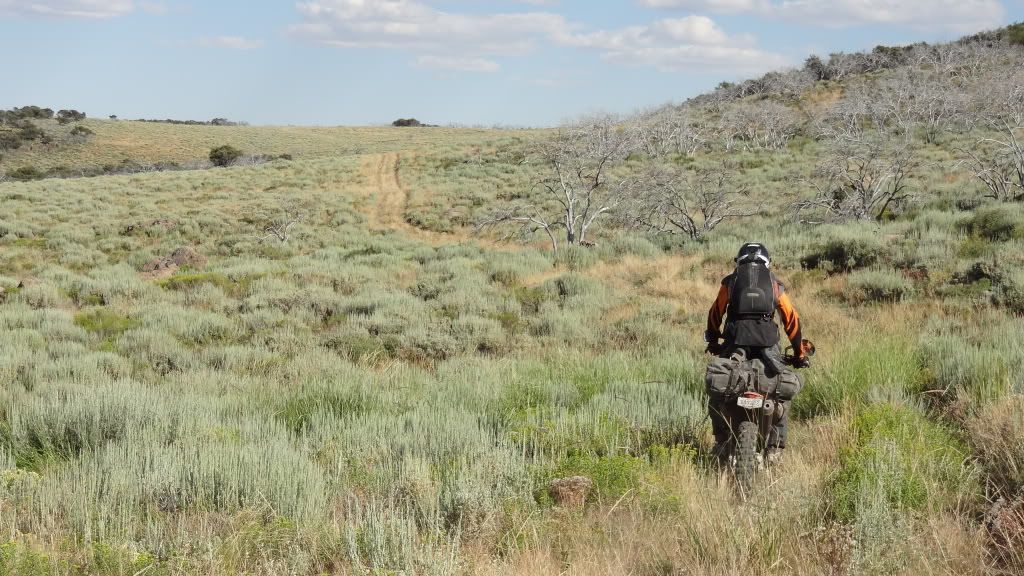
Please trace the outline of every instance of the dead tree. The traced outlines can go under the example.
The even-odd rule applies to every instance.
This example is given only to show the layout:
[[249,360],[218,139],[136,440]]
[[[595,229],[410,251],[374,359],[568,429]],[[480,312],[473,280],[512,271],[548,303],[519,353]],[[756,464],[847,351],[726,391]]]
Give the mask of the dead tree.
[[545,201],[498,210],[477,223],[477,230],[506,223],[518,224],[515,234],[527,234],[541,230],[545,231],[552,243],[553,250],[557,252],[558,241],[554,231],[560,229],[566,245],[578,245],[585,240],[597,222],[614,214],[639,188],[642,180],[633,169],[624,166],[626,159],[638,149],[634,132],[611,116],[596,116],[562,128],[555,137],[541,145],[537,153],[546,173],[536,186]]
[[643,229],[658,234],[673,234],[685,236],[692,240],[698,240],[712,231],[723,222],[756,215],[760,212],[760,207],[751,203],[747,187],[734,182],[735,172],[727,164],[714,168],[702,168],[695,171],[689,171],[677,167],[661,170],[650,178],[648,191],[637,199],[631,214],[634,223]]
[[741,142],[745,150],[778,150],[784,148],[788,143],[800,130],[800,123],[797,113],[788,106],[769,100],[763,100],[755,103],[738,102],[729,106],[723,114],[720,123],[722,131],[726,136],[726,149],[732,148],[735,142]]
[[282,243],[287,243],[290,236],[290,231],[293,226],[304,221],[305,216],[300,207],[294,204],[286,204],[282,206],[280,215],[266,222],[262,231],[262,235],[258,237],[258,241],[262,242],[274,237]]
[[859,138],[849,138],[834,142],[828,157],[816,169],[812,180],[817,194],[811,199],[797,201],[791,206],[799,221],[811,223],[856,220],[882,220],[893,208],[907,204],[914,197],[906,182],[916,167],[916,158],[909,141],[893,136],[883,138],[873,134]]
[[478,233],[487,228],[502,225],[509,225],[509,231],[503,236],[503,240],[519,239],[525,241],[532,237],[539,231],[543,231],[549,239],[554,253],[558,252],[558,229],[564,227],[563,222],[557,219],[551,220],[546,216],[544,208],[534,204],[527,204],[497,209],[475,224]]
[[999,136],[981,139],[971,148],[962,150],[974,175],[987,189],[985,196],[1000,201],[1015,201],[1024,200],[1024,145],[1017,133],[1020,130],[1004,120],[999,128]]
[[978,86],[974,91],[974,124],[991,131],[992,135],[976,141],[972,147],[961,151],[963,157],[975,176],[987,190],[986,196],[1001,201],[1014,201],[1024,199],[1024,105],[1024,72],[1017,68],[1009,74],[993,79],[986,86]]
[[701,110],[693,110],[686,106],[678,108],[669,107],[635,120],[634,129],[637,134],[637,144],[643,152],[652,157],[664,156],[670,154],[684,154],[691,157],[706,146],[713,130],[704,119]]

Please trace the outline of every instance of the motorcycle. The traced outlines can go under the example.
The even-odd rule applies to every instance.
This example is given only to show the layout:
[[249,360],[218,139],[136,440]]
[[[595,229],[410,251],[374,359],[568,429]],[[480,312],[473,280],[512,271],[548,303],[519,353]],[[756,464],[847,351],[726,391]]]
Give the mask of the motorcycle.
[[[788,404],[803,385],[793,371],[780,370],[780,366],[773,366],[774,377],[766,377],[765,361],[760,358],[747,358],[741,349],[724,363],[729,367],[729,389],[717,397],[721,413],[731,433],[725,445],[720,447],[719,462],[732,470],[741,496],[745,499],[752,494],[758,470],[769,461],[769,440],[788,408]],[[782,363],[791,368],[809,368],[809,359],[816,351],[813,343],[805,340],[803,344],[803,357],[797,357],[789,347],[781,359]],[[709,383],[711,369],[709,365]]]

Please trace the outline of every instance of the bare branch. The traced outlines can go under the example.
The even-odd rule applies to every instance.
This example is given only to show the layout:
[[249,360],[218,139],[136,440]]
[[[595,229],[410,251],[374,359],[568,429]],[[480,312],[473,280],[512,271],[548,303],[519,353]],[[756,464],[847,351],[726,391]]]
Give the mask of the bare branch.
[[280,215],[276,218],[266,223],[263,228],[263,235],[257,238],[260,243],[271,238],[275,238],[282,243],[286,243],[289,239],[290,231],[293,226],[304,221],[305,216],[302,210],[295,204],[288,203],[282,206]]
[[747,187],[734,184],[735,172],[724,163],[720,168],[698,170],[692,173],[677,167],[659,170],[648,180],[651,185],[647,193],[637,199],[632,212],[634,225],[655,233],[680,234],[696,241],[712,231],[723,222],[760,214],[762,206],[750,203]]

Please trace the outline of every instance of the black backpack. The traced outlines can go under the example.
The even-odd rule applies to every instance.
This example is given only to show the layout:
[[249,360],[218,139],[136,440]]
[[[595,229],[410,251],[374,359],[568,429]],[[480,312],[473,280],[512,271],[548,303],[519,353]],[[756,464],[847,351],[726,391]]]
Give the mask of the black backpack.
[[726,340],[732,345],[750,347],[772,347],[780,341],[778,328],[774,321],[774,314],[777,306],[778,284],[770,270],[762,262],[754,261],[741,263],[728,279],[730,295],[725,335]]

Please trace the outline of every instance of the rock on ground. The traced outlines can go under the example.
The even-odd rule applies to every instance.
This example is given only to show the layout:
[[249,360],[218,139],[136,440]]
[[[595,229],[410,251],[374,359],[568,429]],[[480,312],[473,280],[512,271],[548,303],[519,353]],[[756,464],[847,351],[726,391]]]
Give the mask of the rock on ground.
[[581,476],[572,477],[553,480],[548,487],[549,494],[558,506],[568,508],[578,508],[583,506],[593,487],[593,481],[587,477]]

